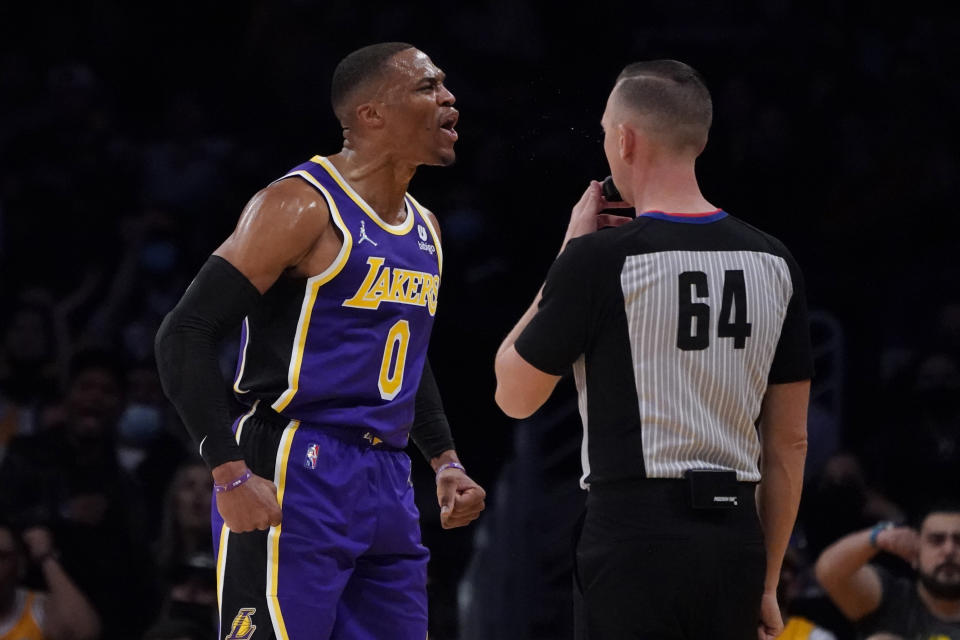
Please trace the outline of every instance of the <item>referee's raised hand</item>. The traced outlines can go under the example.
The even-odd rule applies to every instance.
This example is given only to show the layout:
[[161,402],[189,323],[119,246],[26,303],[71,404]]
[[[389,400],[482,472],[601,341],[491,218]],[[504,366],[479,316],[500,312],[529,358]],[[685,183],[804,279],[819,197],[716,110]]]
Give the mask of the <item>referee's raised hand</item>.
[[593,180],[588,186],[581,198],[573,208],[563,244],[563,248],[571,239],[594,232],[601,228],[621,225],[630,222],[634,218],[625,216],[620,216],[601,212],[611,209],[629,209],[633,206],[625,202],[610,202],[603,196],[600,182]]
[[239,533],[264,529],[281,524],[282,514],[277,498],[277,488],[273,482],[249,472],[243,461],[232,461],[215,467],[212,472],[215,484],[229,487],[231,483],[250,473],[249,479],[236,486],[216,494],[217,508],[226,525],[231,531]]

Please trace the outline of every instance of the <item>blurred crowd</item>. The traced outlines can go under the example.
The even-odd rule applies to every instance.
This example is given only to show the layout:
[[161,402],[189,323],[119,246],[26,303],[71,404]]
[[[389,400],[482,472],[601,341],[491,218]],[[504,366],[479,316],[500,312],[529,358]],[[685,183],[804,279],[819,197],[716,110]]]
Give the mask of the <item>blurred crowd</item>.
[[[699,167],[707,198],[782,238],[800,260],[822,333],[813,333],[819,352],[805,495],[784,578],[786,608],[842,640],[856,631],[815,579],[814,562],[831,543],[880,521],[912,522],[934,498],[960,496],[960,273],[955,238],[944,232],[960,162],[955,152],[959,124],[946,118],[960,106],[956,56],[949,56],[959,23],[936,13],[899,15],[859,2],[752,1],[735,10],[686,0],[648,7],[643,16],[591,11],[570,16],[529,3],[494,1],[427,16],[385,2],[359,13],[351,2],[234,2],[228,15],[216,2],[152,11],[114,2],[75,5],[52,18],[34,7],[16,20],[0,19],[0,444],[0,639],[7,611],[41,607],[24,594],[46,592],[50,637],[174,640],[211,637],[217,593],[209,523],[211,481],[160,387],[152,357],[153,334],[207,255],[227,236],[247,197],[303,159],[339,149],[339,129],[328,108],[327,87],[334,64],[353,48],[384,39],[412,41],[444,68],[462,113],[456,167],[421,171],[411,189],[440,216],[448,260],[431,356],[462,458],[491,495],[490,521],[508,496],[538,497],[510,491],[511,459],[545,454],[545,447],[516,447],[513,424],[493,404],[492,354],[550,264],[569,209],[589,179],[605,176],[599,125],[603,97],[622,65],[639,58],[677,57],[702,70],[715,97],[715,132]],[[463,532],[440,532],[428,468],[419,464],[415,473],[431,565],[431,638],[459,638],[458,617],[481,595],[460,585],[477,539],[494,535],[488,524]],[[541,482],[576,489],[576,457],[567,452],[550,463],[564,471]],[[539,567],[504,551],[506,561],[563,582],[562,563]],[[566,632],[545,624],[510,637],[562,638]],[[576,423],[551,431],[544,441],[577,441]],[[222,346],[224,377],[232,376],[237,339]],[[911,564],[892,558],[888,571],[911,576]]]

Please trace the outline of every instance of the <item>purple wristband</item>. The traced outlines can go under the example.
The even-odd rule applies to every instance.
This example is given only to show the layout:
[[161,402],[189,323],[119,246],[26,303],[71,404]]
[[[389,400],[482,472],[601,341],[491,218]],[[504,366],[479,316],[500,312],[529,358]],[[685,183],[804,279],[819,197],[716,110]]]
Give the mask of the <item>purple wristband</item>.
[[449,462],[443,464],[437,469],[436,474],[436,478],[438,481],[440,473],[447,469],[452,468],[461,470],[466,475],[466,470],[460,463],[456,462]]
[[247,469],[240,477],[232,481],[222,485],[214,483],[214,488],[216,493],[220,493],[230,491],[240,486],[248,481],[252,476],[251,470]]

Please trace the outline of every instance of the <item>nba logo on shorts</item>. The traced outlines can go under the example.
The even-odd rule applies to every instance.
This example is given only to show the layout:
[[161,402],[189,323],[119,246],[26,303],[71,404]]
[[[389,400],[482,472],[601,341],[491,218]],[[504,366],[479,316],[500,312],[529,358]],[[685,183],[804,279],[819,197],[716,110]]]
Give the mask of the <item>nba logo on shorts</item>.
[[304,466],[311,469],[315,469],[317,464],[319,449],[319,444],[313,443],[309,445],[306,453],[306,457],[305,461]]
[[257,627],[252,622],[252,615],[256,612],[256,608],[240,608],[232,623],[230,633],[223,640],[247,640],[251,638]]
[[421,241],[426,241],[427,237],[427,233],[426,228],[422,225],[418,224],[417,227],[418,235]]

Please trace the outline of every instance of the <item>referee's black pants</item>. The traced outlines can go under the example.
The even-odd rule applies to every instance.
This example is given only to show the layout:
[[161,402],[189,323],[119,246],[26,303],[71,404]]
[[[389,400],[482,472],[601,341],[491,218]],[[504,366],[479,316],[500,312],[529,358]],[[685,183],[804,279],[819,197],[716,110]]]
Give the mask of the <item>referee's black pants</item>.
[[687,482],[680,480],[647,480],[629,484],[592,487],[588,495],[585,519],[575,550],[575,615],[577,640],[756,640],[766,563],[762,532],[755,507],[754,484],[738,482],[739,506],[729,509],[692,509]]

